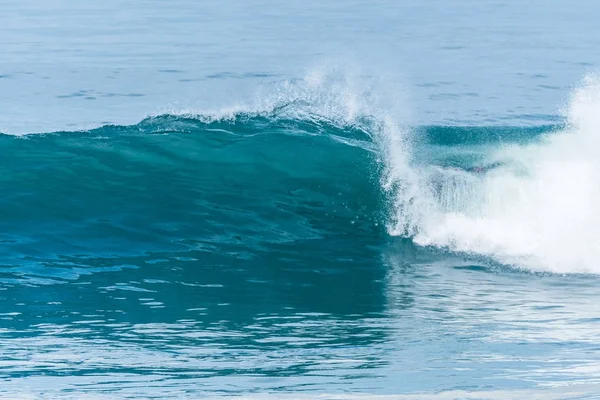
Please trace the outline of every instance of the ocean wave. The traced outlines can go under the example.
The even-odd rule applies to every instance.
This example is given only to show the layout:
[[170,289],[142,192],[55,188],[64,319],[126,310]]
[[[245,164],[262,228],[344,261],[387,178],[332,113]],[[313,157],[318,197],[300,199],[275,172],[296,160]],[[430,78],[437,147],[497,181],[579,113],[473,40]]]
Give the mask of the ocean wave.
[[0,163],[0,184],[4,193],[3,231],[36,242],[68,235],[71,248],[93,248],[95,238],[114,238],[114,248],[145,244],[212,242],[234,243],[242,238],[257,249],[261,243],[325,238],[337,235],[356,235],[359,240],[388,235],[412,238],[416,244],[489,257],[497,261],[522,268],[558,272],[600,272],[596,262],[600,254],[600,222],[593,207],[600,198],[600,169],[596,133],[600,127],[594,114],[600,104],[600,83],[592,77],[574,93],[562,124],[533,127],[410,127],[398,122],[385,100],[369,91],[358,91],[353,80],[328,77],[325,73],[288,86],[259,105],[207,113],[182,112],[153,116],[131,126],[110,125],[87,131],[21,136],[0,136],[0,148],[5,155]]

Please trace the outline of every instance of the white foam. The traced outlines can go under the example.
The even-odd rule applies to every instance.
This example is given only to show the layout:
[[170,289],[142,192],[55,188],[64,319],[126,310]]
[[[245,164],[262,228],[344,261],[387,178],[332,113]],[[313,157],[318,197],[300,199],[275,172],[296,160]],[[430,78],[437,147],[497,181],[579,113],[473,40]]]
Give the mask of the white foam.
[[[563,273],[600,273],[600,214],[597,209],[600,204],[600,97],[600,78],[591,75],[573,94],[564,112],[568,127],[534,144],[505,146],[489,153],[489,162],[502,161],[502,166],[480,176],[466,173],[422,167],[411,173],[420,179],[410,195],[401,191],[395,194],[395,210],[389,233],[414,236],[415,243],[448,248],[455,251],[475,253],[491,257],[501,262],[525,268]],[[395,158],[391,156],[386,159],[392,171],[397,168]],[[393,178],[401,181],[405,179],[399,174]],[[405,160],[400,160],[400,168],[404,169]]]

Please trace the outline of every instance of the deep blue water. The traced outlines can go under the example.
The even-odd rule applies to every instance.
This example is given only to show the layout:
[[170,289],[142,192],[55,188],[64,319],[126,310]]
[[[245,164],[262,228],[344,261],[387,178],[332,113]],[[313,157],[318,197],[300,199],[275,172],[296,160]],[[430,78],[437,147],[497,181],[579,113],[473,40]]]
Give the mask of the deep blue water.
[[576,399],[600,398],[600,218],[595,210],[600,198],[600,117],[600,81],[593,73],[600,59],[600,7],[593,1],[568,2],[382,1],[315,2],[146,0],[136,2],[6,1],[0,7],[0,244],[0,399],[191,399],[240,395],[245,398]]

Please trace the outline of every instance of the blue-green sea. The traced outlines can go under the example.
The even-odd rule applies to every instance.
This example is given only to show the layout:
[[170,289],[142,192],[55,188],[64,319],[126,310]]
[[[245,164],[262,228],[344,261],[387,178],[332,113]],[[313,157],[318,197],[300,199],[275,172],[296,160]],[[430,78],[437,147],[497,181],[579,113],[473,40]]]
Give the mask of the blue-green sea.
[[600,399],[600,75],[596,75],[600,59],[600,6],[596,2],[435,0],[318,2],[151,0],[135,1],[7,0],[0,4],[0,373],[0,399],[284,399]]

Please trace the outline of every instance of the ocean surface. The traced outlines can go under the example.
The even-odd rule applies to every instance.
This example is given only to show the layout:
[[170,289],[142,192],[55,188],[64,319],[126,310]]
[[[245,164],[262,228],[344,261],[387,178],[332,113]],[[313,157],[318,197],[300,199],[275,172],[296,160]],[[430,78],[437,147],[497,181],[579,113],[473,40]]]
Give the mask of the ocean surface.
[[84,2],[72,0],[4,0],[0,6],[0,388],[1,399],[190,399],[238,396],[249,399],[600,399],[600,77],[595,74],[600,63],[600,4],[595,1],[422,0],[390,1],[157,0]]

